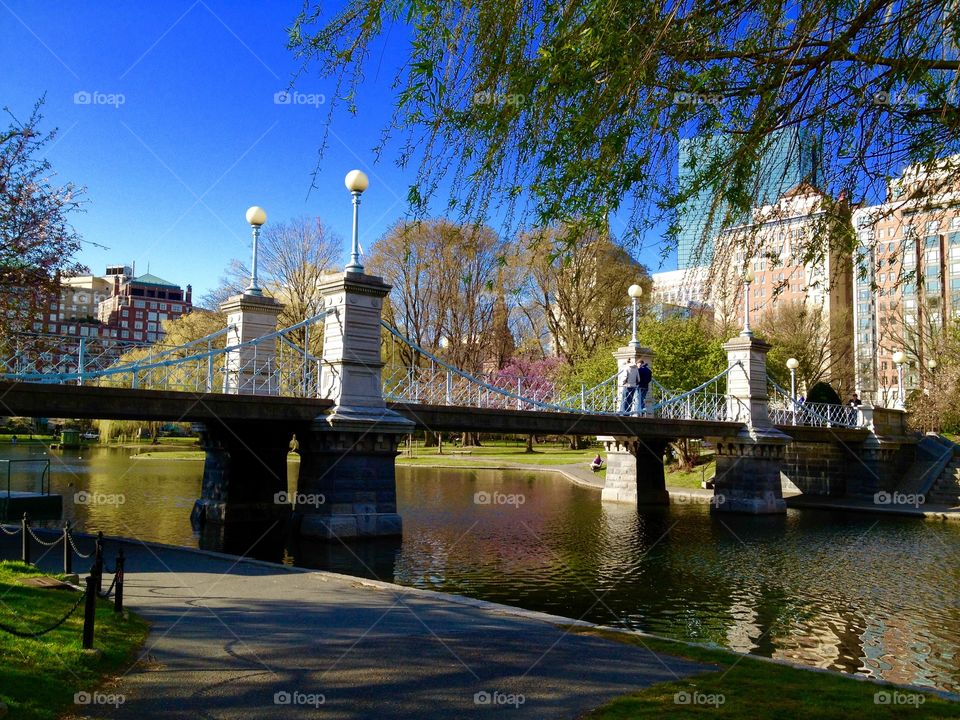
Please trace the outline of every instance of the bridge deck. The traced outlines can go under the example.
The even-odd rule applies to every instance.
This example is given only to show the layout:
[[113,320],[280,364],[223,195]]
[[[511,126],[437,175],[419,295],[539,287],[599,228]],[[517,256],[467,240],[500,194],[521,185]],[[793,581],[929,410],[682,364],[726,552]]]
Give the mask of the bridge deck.
[[592,435],[637,436],[653,439],[663,439],[715,437],[733,437],[743,427],[742,423],[709,421],[665,419],[661,418],[551,412],[547,411],[512,410],[440,406],[399,403],[389,403],[390,407],[417,423],[419,427],[437,431],[452,431],[557,435]]
[[[87,386],[0,382],[0,414],[13,416],[151,420],[197,422],[275,422],[306,423],[324,414],[334,405],[330,400],[283,397],[181,392]],[[415,422],[419,428],[437,431],[558,435],[605,435],[636,436],[654,439],[733,437],[743,427],[741,423],[519,410],[490,409],[399,403],[387,403],[391,408]],[[799,440],[815,441],[834,440],[856,442],[866,437],[867,430],[781,426],[780,430]]]

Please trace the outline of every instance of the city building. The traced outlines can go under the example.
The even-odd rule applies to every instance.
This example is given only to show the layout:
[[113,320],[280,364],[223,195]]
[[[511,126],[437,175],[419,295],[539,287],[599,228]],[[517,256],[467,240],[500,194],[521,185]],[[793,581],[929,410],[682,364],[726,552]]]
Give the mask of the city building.
[[[717,323],[727,327],[742,327],[744,310],[743,293],[745,289],[743,275],[749,264],[755,275],[749,287],[752,326],[760,325],[767,315],[792,304],[818,312],[822,330],[821,359],[828,381],[842,393],[853,389],[854,379],[851,366],[853,321],[852,306],[852,255],[842,242],[830,240],[832,221],[827,209],[826,196],[810,183],[802,183],[786,191],[774,202],[754,209],[752,222],[728,229],[716,238],[718,261],[712,269],[709,300],[714,307]],[[823,243],[819,257],[811,261],[806,250],[816,237]]]
[[[753,196],[757,206],[773,203],[787,190],[804,182],[817,183],[820,145],[812,133],[794,127],[781,130],[773,134],[760,166]],[[714,257],[712,243],[705,235],[714,236],[731,225],[749,222],[749,217],[735,218],[727,217],[730,208],[722,201],[716,202],[711,188],[703,188],[693,194],[677,211],[678,268],[682,270],[697,266],[708,266]],[[692,178],[705,157],[722,149],[723,138],[689,138],[680,140],[678,156],[678,187],[682,190],[690,188]]]
[[188,285],[185,291],[178,285],[149,274],[133,278],[131,266],[110,266],[103,276],[87,275],[61,279],[61,292],[35,313],[30,328],[35,333],[127,340],[137,342],[154,342],[162,338],[163,332],[161,324],[164,320],[176,318],[192,310],[192,288]]
[[180,286],[150,274],[137,277],[128,277],[121,275],[113,275],[113,285],[110,295],[98,305],[98,319],[104,326],[120,329],[120,339],[153,342],[163,338],[162,321],[178,318],[192,309],[192,287],[188,284],[185,292]]
[[940,161],[932,170],[912,165],[888,184],[887,201],[880,205],[863,207],[853,213],[853,222],[858,238],[858,261],[854,280],[856,301],[854,310],[857,387],[861,395],[879,404],[895,404],[899,398],[899,370],[894,354],[902,350],[907,356],[902,368],[905,394],[923,388],[930,373],[935,371],[928,363],[939,336],[952,319],[960,317],[960,182],[957,178],[960,160],[958,155]]
[[694,267],[690,268],[651,274],[653,285],[652,289],[651,312],[660,320],[668,317],[703,318],[712,322],[714,318],[713,308],[709,301],[707,289],[709,277],[709,267]]
[[58,310],[59,320],[89,322],[97,322],[99,304],[110,296],[114,284],[113,277],[129,277],[133,275],[131,266],[112,266],[107,268],[104,276],[89,275],[61,278],[60,302]]

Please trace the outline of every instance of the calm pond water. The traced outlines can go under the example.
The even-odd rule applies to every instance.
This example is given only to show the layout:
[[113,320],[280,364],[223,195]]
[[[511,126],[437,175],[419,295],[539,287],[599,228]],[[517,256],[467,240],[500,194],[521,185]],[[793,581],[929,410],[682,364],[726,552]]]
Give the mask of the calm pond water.
[[[463,471],[401,467],[398,472],[398,505],[406,527],[403,541],[358,543],[349,548],[283,540],[256,548],[251,555],[387,580],[400,584],[445,591],[596,622],[704,642],[826,668],[960,692],[960,525],[812,510],[792,510],[781,517],[712,516],[705,506],[676,505],[648,512],[601,503],[597,491],[572,485],[559,477],[523,471]],[[84,529],[194,547],[200,542],[189,526],[189,512],[200,489],[201,461],[130,460],[128,450],[98,449],[75,454],[52,452],[52,488],[65,494],[65,516]],[[123,505],[82,505],[73,503],[74,491],[124,495]],[[476,504],[473,495],[482,492],[514,496],[515,504]],[[6,457],[44,457],[42,447],[5,449]],[[295,482],[297,463],[290,463],[291,482]]]

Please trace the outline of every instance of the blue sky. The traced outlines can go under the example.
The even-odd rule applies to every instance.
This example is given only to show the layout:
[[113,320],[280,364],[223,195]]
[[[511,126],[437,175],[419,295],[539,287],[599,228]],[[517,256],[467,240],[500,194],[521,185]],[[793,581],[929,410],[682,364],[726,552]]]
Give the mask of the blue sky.
[[[248,258],[250,237],[243,215],[249,205],[261,204],[275,221],[302,215],[318,216],[343,238],[346,258],[351,218],[350,197],[342,182],[346,171],[359,166],[372,180],[361,207],[361,243],[366,248],[405,212],[406,191],[413,177],[395,167],[396,144],[375,165],[372,150],[392,109],[391,81],[401,60],[404,38],[395,31],[368,73],[358,99],[359,115],[351,116],[342,104],[337,107],[317,189],[309,191],[333,86],[309,73],[297,81],[295,103],[276,104],[274,94],[286,88],[299,65],[286,46],[286,30],[300,9],[300,2],[217,2],[213,0],[172,0],[161,3],[52,3],[0,0],[4,42],[0,44],[0,60],[7,71],[0,80],[0,103],[24,119],[37,98],[46,94],[44,129],[59,128],[59,138],[47,153],[61,180],[87,186],[87,211],[74,217],[74,225],[87,242],[78,259],[100,274],[108,264],[136,262],[137,274],[147,271],[181,284],[193,283],[196,297],[215,285],[230,257]],[[647,248],[639,257],[655,271],[659,263],[656,248]]]

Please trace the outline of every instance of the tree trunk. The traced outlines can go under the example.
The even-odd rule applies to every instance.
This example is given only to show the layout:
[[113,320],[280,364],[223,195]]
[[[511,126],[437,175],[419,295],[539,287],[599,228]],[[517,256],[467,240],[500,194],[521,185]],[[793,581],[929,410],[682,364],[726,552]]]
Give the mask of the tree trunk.
[[568,436],[570,450],[582,450],[587,448],[587,444],[583,436],[574,435],[572,436]]
[[682,470],[688,470],[693,468],[696,463],[697,456],[693,454],[689,439],[683,439],[670,444],[675,450],[678,460],[678,467]]
[[526,439],[526,446],[525,453],[533,453],[534,451],[533,447],[534,439],[534,435],[528,435]]
[[462,447],[481,447],[480,433],[472,432],[464,432],[462,435]]
[[435,432],[429,431],[425,431],[425,434],[423,447],[426,448],[433,447],[437,447],[439,443],[439,434]]

